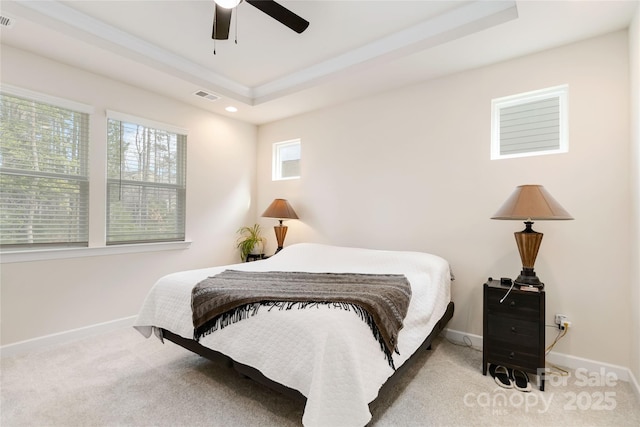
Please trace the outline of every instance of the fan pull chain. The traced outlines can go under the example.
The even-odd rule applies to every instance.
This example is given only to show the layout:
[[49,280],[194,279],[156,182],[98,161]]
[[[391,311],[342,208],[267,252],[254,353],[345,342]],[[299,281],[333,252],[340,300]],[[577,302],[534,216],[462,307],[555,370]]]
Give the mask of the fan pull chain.
[[217,7],[214,6],[214,10],[213,29],[214,49],[213,50],[214,55],[216,55],[216,42],[217,36],[216,38],[217,28]]
[[234,16],[235,14],[235,39],[234,41],[237,46],[238,43],[237,37],[238,33],[238,13],[239,8],[237,7],[236,6]]

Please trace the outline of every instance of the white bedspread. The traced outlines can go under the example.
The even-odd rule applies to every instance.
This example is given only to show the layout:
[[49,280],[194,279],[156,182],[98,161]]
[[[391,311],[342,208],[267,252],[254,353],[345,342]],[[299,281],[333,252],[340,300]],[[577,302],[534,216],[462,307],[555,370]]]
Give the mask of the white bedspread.
[[[365,426],[371,419],[368,404],[376,398],[381,387],[393,373],[369,327],[354,312],[321,306],[299,310],[260,309],[257,315],[226,327],[202,338],[200,344],[227,355],[237,361],[260,370],[266,377],[301,392],[307,399],[302,421],[305,426]],[[370,250],[305,243],[289,246],[276,255],[262,261],[188,271],[167,275],[158,281],[148,295],[134,326],[148,338],[154,327],[164,328],[190,340],[193,336],[191,289],[200,281],[229,268],[248,271],[294,271],[386,274],[404,274],[412,285],[412,296],[408,312],[398,339],[399,354],[394,354],[394,363],[398,368],[413,354],[443,315],[450,300],[450,272],[448,263],[440,257],[426,253]]]

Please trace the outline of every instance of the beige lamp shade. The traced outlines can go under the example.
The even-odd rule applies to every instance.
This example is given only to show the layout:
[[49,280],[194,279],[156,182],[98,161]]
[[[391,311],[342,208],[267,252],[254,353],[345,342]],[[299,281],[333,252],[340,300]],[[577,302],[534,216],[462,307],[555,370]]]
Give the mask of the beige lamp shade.
[[517,187],[496,213],[490,219],[507,220],[572,220],[573,218],[546,190],[542,185],[522,185]]
[[283,247],[288,227],[282,224],[284,219],[298,219],[297,215],[286,199],[275,199],[263,213],[261,216],[275,218],[279,219],[279,225],[274,226],[278,246],[276,252],[277,254]]

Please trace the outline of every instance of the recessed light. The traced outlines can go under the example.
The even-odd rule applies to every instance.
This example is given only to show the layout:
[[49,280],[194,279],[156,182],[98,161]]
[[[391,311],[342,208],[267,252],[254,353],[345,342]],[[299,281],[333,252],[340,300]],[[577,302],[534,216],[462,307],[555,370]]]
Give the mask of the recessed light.
[[224,109],[228,112],[234,113],[238,111],[239,110],[235,107],[233,106],[229,106]]

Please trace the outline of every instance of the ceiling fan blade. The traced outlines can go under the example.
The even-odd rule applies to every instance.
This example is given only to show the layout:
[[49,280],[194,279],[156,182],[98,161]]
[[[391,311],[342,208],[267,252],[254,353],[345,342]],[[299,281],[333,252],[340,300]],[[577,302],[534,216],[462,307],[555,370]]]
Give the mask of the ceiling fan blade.
[[272,0],[245,0],[250,4],[298,33],[301,33],[309,26],[309,22]]
[[220,40],[224,40],[228,39],[229,35],[230,26],[232,11],[232,9],[223,8],[215,4],[214,20],[213,25],[212,35],[212,39]]

